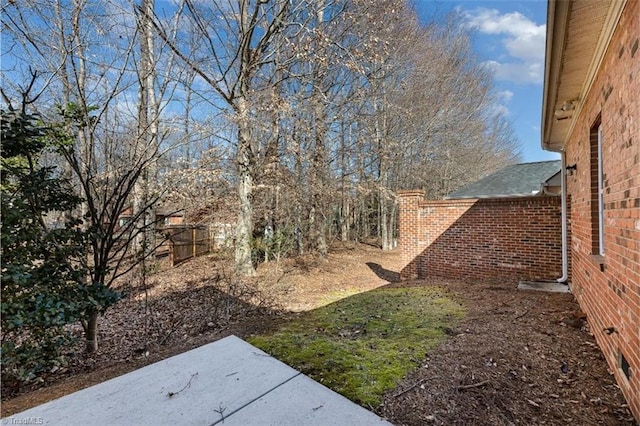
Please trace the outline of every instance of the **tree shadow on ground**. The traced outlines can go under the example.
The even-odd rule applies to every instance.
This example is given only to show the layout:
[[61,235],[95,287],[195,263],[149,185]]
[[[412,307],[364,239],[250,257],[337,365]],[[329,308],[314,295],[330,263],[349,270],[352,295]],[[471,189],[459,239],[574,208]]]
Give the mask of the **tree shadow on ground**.
[[392,283],[399,282],[400,280],[400,276],[399,272],[392,271],[387,269],[383,268],[380,264],[371,262],[366,262],[366,265],[380,278]]

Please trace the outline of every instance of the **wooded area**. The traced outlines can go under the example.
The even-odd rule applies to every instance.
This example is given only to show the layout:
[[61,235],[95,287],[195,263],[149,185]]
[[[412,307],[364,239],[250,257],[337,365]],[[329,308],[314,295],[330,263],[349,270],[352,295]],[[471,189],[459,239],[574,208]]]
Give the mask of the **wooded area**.
[[[111,291],[114,282],[137,265],[149,261],[161,241],[156,234],[156,209],[162,202],[177,205],[193,222],[235,224],[235,269],[242,275],[254,275],[259,249],[277,256],[313,252],[325,257],[332,240],[355,241],[376,238],[384,250],[392,248],[397,234],[395,190],[421,188],[434,200],[516,159],[519,147],[507,118],[502,114],[490,72],[473,57],[469,31],[458,15],[436,16],[428,23],[420,22],[408,2],[401,0],[179,0],[172,2],[148,0],[22,0],[2,4],[3,176],[9,162],[31,156],[31,174],[45,168],[69,184],[70,196],[77,197],[78,205],[54,204],[57,213],[37,210],[38,225],[42,234],[72,224],[85,235],[75,261],[78,294],[91,295],[91,302],[61,322],[81,320],[87,337],[87,351],[97,351],[97,316],[118,299]],[[43,138],[52,141],[35,154],[4,151],[5,139],[17,143],[27,137],[34,143]],[[15,187],[3,177],[3,217],[11,210]],[[13,128],[26,120],[30,127],[42,129],[27,135]],[[129,206],[134,207],[130,222],[119,224],[120,213]],[[22,264],[27,270],[34,260],[27,256]],[[7,290],[3,276],[3,299]]]

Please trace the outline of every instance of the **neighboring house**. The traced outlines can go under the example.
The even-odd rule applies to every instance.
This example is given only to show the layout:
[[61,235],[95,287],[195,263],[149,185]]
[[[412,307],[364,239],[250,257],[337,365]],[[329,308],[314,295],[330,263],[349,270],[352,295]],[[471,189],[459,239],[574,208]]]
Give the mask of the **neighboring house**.
[[576,1],[550,1],[548,6],[546,62],[542,126],[542,145],[544,149],[562,153],[565,176],[565,223],[570,234],[567,245],[572,264],[571,289],[588,319],[592,331],[636,419],[640,420],[640,47],[640,0]]
[[159,226],[180,225],[185,223],[184,210],[174,206],[163,206],[156,209],[156,222]]
[[549,186],[548,182],[559,174],[561,167],[561,160],[550,161],[516,164],[508,166],[488,176],[466,186],[446,196],[445,199],[490,198],[517,197],[548,194],[548,190]]
[[[162,206],[156,208],[155,213],[157,226],[181,225],[185,223],[183,210],[177,208],[172,206]],[[118,218],[118,226],[123,227],[132,220],[133,214],[133,209],[131,206],[127,206],[120,214]]]
[[541,193],[545,195],[557,195],[555,196],[561,195],[562,189],[562,180],[563,174],[561,170],[558,170],[558,172],[548,179],[542,184]]
[[131,222],[133,214],[133,210],[131,206],[127,206],[124,210],[121,211],[118,217],[118,223],[117,227],[121,228]]

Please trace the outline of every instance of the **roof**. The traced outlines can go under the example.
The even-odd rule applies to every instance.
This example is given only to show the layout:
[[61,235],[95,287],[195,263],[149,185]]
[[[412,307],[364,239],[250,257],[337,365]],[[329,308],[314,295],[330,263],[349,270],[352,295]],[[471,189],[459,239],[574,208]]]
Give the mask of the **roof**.
[[560,171],[561,167],[561,160],[548,161],[516,164],[508,166],[490,175],[449,194],[445,199],[476,198],[493,198],[527,196],[536,195],[540,193],[542,185]]
[[566,141],[574,126],[574,118],[579,116],[585,99],[590,90],[627,0],[591,0],[571,1],[549,0],[547,14],[547,28],[544,88],[542,110],[542,149],[563,152]]
[[559,171],[547,180],[544,182],[544,186],[549,187],[560,187],[562,183],[561,181],[562,177],[561,171],[559,169]]

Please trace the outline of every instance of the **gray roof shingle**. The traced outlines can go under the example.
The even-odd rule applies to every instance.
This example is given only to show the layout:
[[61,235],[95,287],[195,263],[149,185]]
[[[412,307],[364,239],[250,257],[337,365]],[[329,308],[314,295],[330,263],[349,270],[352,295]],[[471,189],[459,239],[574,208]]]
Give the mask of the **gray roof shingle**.
[[493,198],[506,197],[529,196],[538,194],[542,184],[559,172],[561,168],[561,160],[548,161],[516,164],[508,166],[490,175],[451,193],[444,199],[477,198]]

